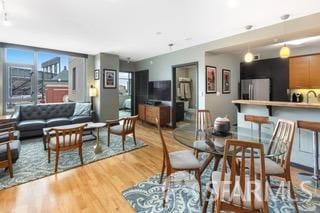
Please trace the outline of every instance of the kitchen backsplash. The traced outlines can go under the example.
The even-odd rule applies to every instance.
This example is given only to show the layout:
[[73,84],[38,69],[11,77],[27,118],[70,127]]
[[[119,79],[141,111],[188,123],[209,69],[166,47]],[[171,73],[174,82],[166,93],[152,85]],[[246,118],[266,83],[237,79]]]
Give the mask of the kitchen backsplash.
[[290,92],[290,97],[292,97],[292,94],[295,93],[297,94],[298,93],[303,95],[303,102],[307,102],[307,94],[310,90],[314,91],[317,95],[317,97],[313,97],[315,96],[311,93],[310,95],[309,93],[309,103],[320,103],[320,89],[291,89]]

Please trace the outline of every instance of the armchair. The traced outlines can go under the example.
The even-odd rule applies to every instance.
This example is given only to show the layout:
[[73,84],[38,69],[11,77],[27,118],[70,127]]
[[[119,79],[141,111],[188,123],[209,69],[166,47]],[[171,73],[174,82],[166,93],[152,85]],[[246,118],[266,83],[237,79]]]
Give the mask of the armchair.
[[118,135],[122,137],[122,146],[123,150],[125,149],[124,144],[126,137],[126,135],[131,134],[133,134],[133,137],[135,145],[136,145],[135,131],[135,125],[138,118],[138,114],[134,116],[128,117],[115,120],[108,120],[106,121],[107,125],[108,137],[108,147],[110,144],[110,135],[113,134]]
[[19,157],[20,149],[21,149],[20,142],[18,139],[19,135],[19,131],[15,131],[15,123],[10,121],[3,121],[1,122],[0,123],[0,168],[4,168],[9,170],[10,177],[13,178],[13,171],[12,164],[16,162],[16,161]]

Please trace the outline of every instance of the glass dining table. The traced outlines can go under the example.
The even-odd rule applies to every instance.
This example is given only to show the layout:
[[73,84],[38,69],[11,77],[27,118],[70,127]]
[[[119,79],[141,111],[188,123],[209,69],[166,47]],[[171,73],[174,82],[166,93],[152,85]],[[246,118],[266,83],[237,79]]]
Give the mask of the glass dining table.
[[[287,148],[285,144],[281,142],[281,136],[274,136],[273,138],[272,134],[261,133],[261,140],[259,141],[258,131],[252,129],[237,127],[232,127],[229,133],[222,134],[214,131],[212,127],[204,131],[197,131],[195,123],[191,123],[185,125],[181,127],[176,128],[173,132],[173,136],[175,140],[183,145],[193,149],[198,152],[208,153],[202,164],[201,175],[212,161],[214,158],[214,163],[212,171],[216,171],[218,169],[219,163],[224,156],[224,152],[225,142],[228,139],[237,139],[241,140],[250,141],[254,143],[262,143],[264,148],[264,158],[274,158],[278,159],[282,157],[286,152]],[[208,201],[211,195],[211,190],[206,187],[205,198],[204,203],[202,208],[204,213],[206,210],[208,205]],[[211,179],[211,174],[209,182],[210,180],[209,188],[212,188]],[[253,154],[258,158],[260,154],[258,152]],[[200,136],[200,140],[196,138],[196,135]],[[228,154],[232,155],[234,153],[230,151]],[[227,161],[231,160],[227,155]],[[248,153],[248,157],[250,157],[250,153]]]
[[[250,141],[254,143],[262,143],[264,147],[264,158],[277,158],[282,156],[286,151],[287,146],[279,146],[279,144],[285,144],[283,143],[279,143],[280,139],[276,137],[272,137],[272,134],[264,133],[261,134],[261,141],[258,140],[258,131],[253,129],[238,127],[233,126],[229,132],[224,134],[218,133],[214,131],[212,127],[205,131],[198,131],[198,138],[200,135],[200,140],[196,138],[196,134],[197,132],[195,123],[190,123],[180,127],[176,128],[173,132],[173,136],[176,141],[183,145],[193,149],[198,152],[208,153],[207,157],[202,164],[201,174],[204,171],[212,160],[215,159],[214,164],[213,171],[217,170],[220,160],[223,158],[225,141],[228,139],[237,139],[241,140]],[[260,157],[258,152],[254,154],[256,157]],[[230,151],[230,157],[232,154]],[[271,145],[272,144],[278,144],[276,145]]]

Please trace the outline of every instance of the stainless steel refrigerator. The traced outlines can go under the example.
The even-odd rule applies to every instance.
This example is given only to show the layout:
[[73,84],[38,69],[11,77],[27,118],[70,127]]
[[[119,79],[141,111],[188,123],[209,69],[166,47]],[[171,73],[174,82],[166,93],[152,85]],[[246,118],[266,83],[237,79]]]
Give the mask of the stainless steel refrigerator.
[[241,99],[250,100],[270,100],[270,93],[271,83],[270,79],[266,78],[267,79],[251,79],[241,80]]

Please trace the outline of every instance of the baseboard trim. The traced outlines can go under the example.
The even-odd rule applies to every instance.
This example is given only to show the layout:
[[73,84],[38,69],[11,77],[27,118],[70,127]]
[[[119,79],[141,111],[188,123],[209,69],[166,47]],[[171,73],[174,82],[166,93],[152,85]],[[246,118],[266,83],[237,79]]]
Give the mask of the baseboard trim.
[[313,172],[313,168],[311,167],[310,167],[303,165],[291,162],[291,166],[295,167],[296,168],[301,169],[308,172]]

